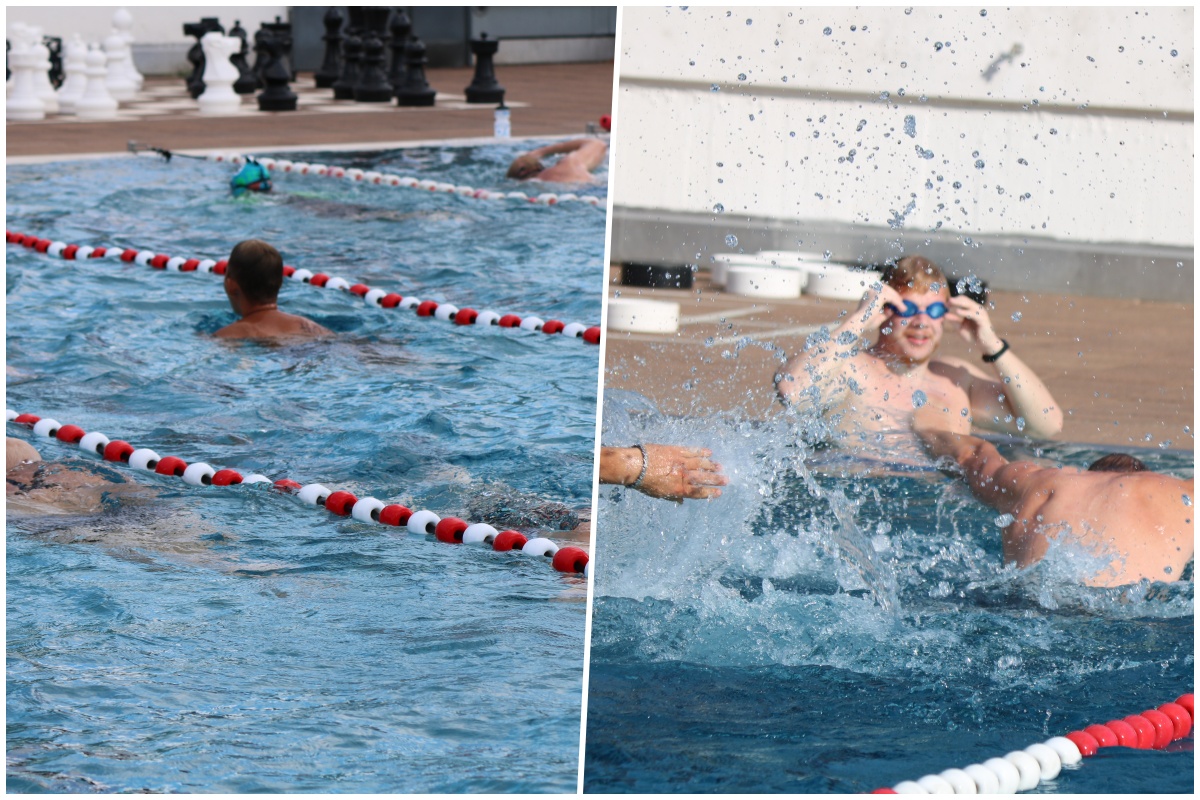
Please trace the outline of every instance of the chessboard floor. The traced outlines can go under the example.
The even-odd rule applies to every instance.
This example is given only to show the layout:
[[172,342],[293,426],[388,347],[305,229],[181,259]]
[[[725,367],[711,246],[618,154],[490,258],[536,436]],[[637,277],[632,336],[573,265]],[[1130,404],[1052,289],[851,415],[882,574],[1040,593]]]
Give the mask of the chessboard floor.
[[[230,115],[203,115],[187,93],[184,78],[148,78],[137,99],[121,103],[116,119],[99,121],[56,115],[34,122],[7,122],[6,155],[12,157],[121,152],[131,139],[173,149],[238,148],[418,141],[486,137],[492,135],[493,104],[467,104],[463,91],[474,75],[469,68],[427,70],[428,82],[438,93],[433,107],[400,107],[394,103],[363,103],[333,99],[332,89],[315,89],[312,73],[301,73],[291,87],[298,97],[298,109],[290,112],[261,112],[253,95],[244,96],[242,108]],[[514,137],[582,135],[603,115],[611,113],[613,62],[579,64],[515,65],[497,67],[497,79],[506,89],[505,104],[511,108]]]

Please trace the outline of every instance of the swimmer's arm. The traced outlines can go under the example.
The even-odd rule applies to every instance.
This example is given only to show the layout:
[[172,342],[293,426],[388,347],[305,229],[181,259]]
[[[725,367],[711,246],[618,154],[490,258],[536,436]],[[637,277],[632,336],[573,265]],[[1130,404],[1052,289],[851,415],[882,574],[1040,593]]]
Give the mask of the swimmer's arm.
[[[976,365],[955,359],[955,365],[964,367],[972,376],[968,391],[974,424],[985,429],[1040,438],[1050,438],[1062,432],[1064,418],[1062,411],[1043,381],[1010,349],[990,366],[999,377],[989,375]],[[1023,429],[1017,425],[1017,418],[1024,419]]]
[[528,154],[540,159],[546,156],[573,152],[578,150],[591,143],[596,143],[604,145],[597,140],[582,138],[553,144],[532,150]]
[[1001,513],[1007,513],[1016,506],[1030,477],[1042,468],[1030,462],[1008,462],[991,443],[977,437],[918,427],[917,432],[934,457],[950,457],[963,468],[965,477],[976,497]]

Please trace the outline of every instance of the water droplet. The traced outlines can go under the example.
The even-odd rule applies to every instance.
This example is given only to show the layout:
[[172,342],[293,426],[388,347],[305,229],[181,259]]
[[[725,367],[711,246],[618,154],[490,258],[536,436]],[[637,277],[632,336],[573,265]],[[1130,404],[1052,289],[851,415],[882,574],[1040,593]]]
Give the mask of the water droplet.
[[992,520],[997,527],[1006,527],[1012,524],[1015,518],[1010,514],[1005,513],[996,517]]
[[718,214],[724,213],[725,209],[722,203],[716,203],[713,208],[714,212]]
[[886,91],[882,91],[879,96],[880,100],[885,102],[889,101],[890,97],[890,92]]
[[859,122],[856,128],[856,132],[861,132],[867,124],[867,120],[863,119],[859,121]]
[[1013,313],[1011,317],[1014,322],[1019,322],[1022,317],[1022,312],[1018,311]]
[[1026,420],[1022,417],[1017,417],[1015,422],[1017,427],[1018,431],[1023,431],[1026,425]]
[[728,234],[725,239],[727,246],[731,247],[736,247],[738,243],[738,240],[736,236],[732,234]]
[[986,17],[987,13],[986,9],[981,9],[979,13],[981,17]]
[[1123,46],[1119,46],[1118,48],[1118,52],[1124,52],[1124,48],[1125,49]]
[[918,389],[913,392],[912,399],[912,404],[914,408],[920,408],[927,404],[928,400],[927,396],[923,391]]
[[718,92],[720,91],[720,87],[716,84],[715,83],[711,85],[710,90],[712,92]]
[[1186,495],[1182,495],[1182,500],[1184,505],[1189,507],[1193,504],[1190,496]]
[[823,258],[827,261],[831,259],[833,254],[830,250],[825,250],[823,253]]
[[935,51],[939,51],[944,48],[942,44],[939,40],[939,42],[935,42],[934,45]]
[[1094,57],[1090,56],[1086,56],[1087,60],[1094,63],[1095,61]]
[[690,60],[689,63],[690,66],[695,66],[695,62],[694,60]]
[[900,67],[903,68],[907,68],[907,63],[906,61],[902,61],[901,63],[900,61]]
[[745,73],[739,73],[738,78],[738,80],[742,81],[746,81],[747,77]]
[[790,131],[789,133],[790,137],[795,138],[796,134],[795,131]]
[[1050,134],[1053,135],[1057,135],[1057,129],[1053,128],[1050,129]]
[[832,28],[830,27],[825,27],[823,30],[823,34],[827,36],[831,35],[832,33]]
[[1178,55],[1178,51],[1174,49],[1172,49],[1169,54],[1173,57],[1177,57]]
[[958,189],[962,188],[962,186],[961,182],[957,181],[955,181],[952,185],[954,189]]
[[904,9],[904,14],[907,15],[911,15],[913,9],[910,7]]
[[974,166],[978,169],[983,169],[985,166],[985,162],[980,159],[975,161]]
[[747,18],[745,22],[745,24],[749,26],[753,24],[753,20],[751,18]]
[[907,115],[904,119],[904,127],[903,127],[905,135],[915,138],[916,134],[916,120],[914,115]]

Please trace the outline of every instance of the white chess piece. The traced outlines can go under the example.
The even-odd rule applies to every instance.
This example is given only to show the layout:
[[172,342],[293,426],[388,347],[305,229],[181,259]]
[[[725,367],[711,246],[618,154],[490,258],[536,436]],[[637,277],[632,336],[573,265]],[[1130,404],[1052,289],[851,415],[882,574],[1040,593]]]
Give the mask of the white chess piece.
[[51,66],[49,49],[44,43],[41,28],[31,27],[30,32],[32,57],[31,64],[33,71],[35,88],[43,103],[45,113],[54,114],[58,112],[58,105],[56,92],[49,76]]
[[241,99],[233,90],[233,85],[239,76],[239,72],[229,59],[240,47],[240,39],[212,31],[200,38],[205,60],[205,68],[202,78],[206,88],[198,99],[200,113],[208,115],[232,114],[237,112],[241,105]]
[[12,48],[9,53],[10,67],[13,73],[13,88],[6,104],[6,120],[28,121],[45,119],[44,103],[39,96],[34,82],[36,67],[32,64],[36,58],[24,37],[16,36],[12,41]]
[[65,80],[57,92],[60,114],[71,115],[75,113],[75,103],[84,93],[87,82],[86,69],[87,46],[80,35],[76,32],[70,41],[64,42],[64,68]]
[[129,51],[124,39],[120,34],[114,31],[104,39],[104,49],[107,59],[106,86],[110,95],[118,101],[132,100],[136,95],[136,86],[130,79],[125,69],[125,62],[128,57]]
[[132,46],[135,38],[132,31],[133,19],[128,10],[120,7],[114,14],[112,24],[113,28],[120,34],[125,41],[128,52],[128,58],[124,63],[124,68],[127,76],[135,87],[135,92],[140,92],[144,82],[144,77],[137,69],[133,59],[133,53]]
[[105,66],[106,58],[105,53],[99,49],[99,46],[93,43],[86,54],[87,72],[87,84],[83,95],[75,103],[75,115],[82,119],[111,119],[117,116],[118,102],[109,95],[106,85],[107,70]]

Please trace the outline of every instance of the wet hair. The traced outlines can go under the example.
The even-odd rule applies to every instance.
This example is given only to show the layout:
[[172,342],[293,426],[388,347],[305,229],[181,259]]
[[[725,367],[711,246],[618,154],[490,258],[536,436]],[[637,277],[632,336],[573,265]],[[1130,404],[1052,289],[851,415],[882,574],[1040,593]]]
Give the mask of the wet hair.
[[931,290],[933,284],[937,283],[940,289],[947,289],[948,281],[942,270],[930,260],[920,256],[906,256],[884,268],[882,282],[900,293],[913,292],[921,293]]
[[229,258],[226,273],[238,286],[247,300],[253,303],[269,303],[276,300],[283,281],[283,264],[281,255],[274,247],[260,240],[253,239],[240,242],[233,249]]
[[1127,454],[1119,453],[1110,453],[1097,460],[1088,467],[1088,471],[1123,473],[1129,473],[1143,471],[1148,469],[1144,463],[1135,457]]
[[509,168],[506,177],[520,180],[524,180],[532,177],[543,171],[545,167],[540,160],[530,154],[524,154],[514,159]]

